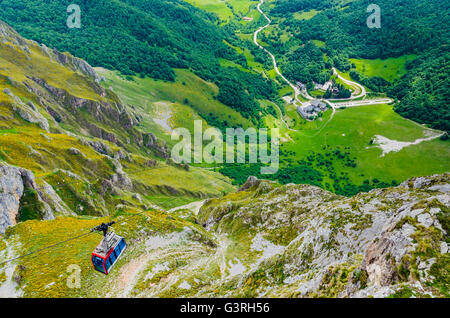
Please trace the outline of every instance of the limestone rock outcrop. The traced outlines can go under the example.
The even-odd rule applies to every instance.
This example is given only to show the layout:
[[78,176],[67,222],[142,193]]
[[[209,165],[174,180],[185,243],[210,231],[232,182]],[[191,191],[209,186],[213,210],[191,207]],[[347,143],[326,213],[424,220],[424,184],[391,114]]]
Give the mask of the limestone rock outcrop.
[[[54,218],[53,212],[50,206],[44,199],[45,195],[43,190],[39,188],[36,183],[35,178],[32,172],[28,170],[7,165],[0,163],[0,233],[4,233],[7,227],[15,225],[20,215],[20,210],[23,205],[22,200],[27,194],[33,192],[37,201],[32,203],[34,208],[38,209],[43,219],[50,219]],[[30,203],[27,203],[27,207],[30,207]]]

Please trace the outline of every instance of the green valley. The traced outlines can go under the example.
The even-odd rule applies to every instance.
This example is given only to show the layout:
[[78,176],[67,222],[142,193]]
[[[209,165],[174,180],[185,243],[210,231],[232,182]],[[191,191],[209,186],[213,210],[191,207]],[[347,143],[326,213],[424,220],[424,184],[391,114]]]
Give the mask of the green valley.
[[[370,0],[113,0],[79,1],[80,17],[71,16],[68,0],[4,0],[0,2],[0,297],[52,298],[266,298],[340,298],[449,298],[450,281],[450,135],[450,89],[448,3],[440,0],[379,0],[382,27],[370,28],[368,22]],[[67,19],[81,19],[79,27],[69,27]],[[168,305],[167,313],[179,308]],[[262,173],[269,166],[276,170]]]
[[384,60],[380,59],[371,60],[363,59],[349,59],[355,66],[358,73],[367,77],[373,77],[378,76],[383,78],[390,82],[395,82],[393,81],[399,79],[407,73],[406,67],[406,63],[413,60],[418,56],[412,55],[408,55],[395,58],[389,58]]
[[[350,195],[376,187],[382,187],[400,182],[407,177],[446,172],[449,168],[450,156],[448,142],[438,138],[442,133],[405,119],[394,112],[399,106],[380,103],[361,107],[340,107],[337,100],[335,110],[324,112],[319,119],[312,122],[302,118],[293,104],[284,105],[283,113],[277,111],[277,118],[267,114],[265,121],[267,125],[281,129],[282,142],[280,156],[281,172],[273,176],[262,176],[258,174],[259,166],[227,165],[219,171],[235,179],[236,184],[242,184],[248,175],[270,178],[283,182],[310,183],[344,195]],[[325,42],[319,45],[305,45],[301,54],[298,45],[303,39],[302,34],[298,40],[295,31],[296,24],[289,19],[290,15],[280,16],[282,1],[265,1],[262,6],[267,12],[271,12],[277,28],[266,28],[267,32],[260,35],[261,41],[270,51],[288,55],[295,50],[299,53],[290,57],[281,56],[280,68],[292,80],[300,80],[312,87],[311,79],[320,82],[322,77],[329,78],[331,71],[326,70],[331,61],[325,57],[329,54]],[[336,67],[346,69],[343,65],[354,64],[355,70],[338,73],[347,81],[354,79],[354,73],[358,72],[360,81],[364,77],[368,79],[379,78],[392,82],[399,80],[407,73],[407,64],[413,62],[418,55],[406,55],[397,58],[379,59],[349,59],[341,63],[340,56],[334,59]],[[280,96],[293,96],[292,88],[287,86],[279,76],[273,76],[279,85]],[[336,82],[357,94],[362,93],[359,88],[334,76]],[[368,92],[367,98],[376,98],[384,95],[370,89],[372,81],[362,80]],[[246,48],[254,32],[245,26],[237,26],[240,32],[250,32],[247,42],[239,44]],[[301,170],[307,168],[303,176],[299,177],[291,173],[282,174],[284,170],[295,169]],[[305,19],[299,19],[298,11],[293,16],[298,20],[310,20],[320,12],[306,9],[302,12],[313,13]],[[253,71],[269,75],[271,65],[266,63],[263,70],[259,67],[253,67]],[[285,44],[279,32],[294,36]],[[387,138],[386,145],[377,145],[378,135]],[[323,95],[325,90],[310,91],[311,95]],[[317,163],[317,156],[322,153],[325,157]],[[299,79],[291,72],[291,68],[300,75]],[[305,61],[312,64],[310,69],[306,68]],[[304,76],[312,71],[310,80]],[[257,11],[254,5],[250,10]],[[321,177],[312,177],[318,173]],[[344,154],[345,158],[338,158]],[[299,64],[294,61],[303,61]]]

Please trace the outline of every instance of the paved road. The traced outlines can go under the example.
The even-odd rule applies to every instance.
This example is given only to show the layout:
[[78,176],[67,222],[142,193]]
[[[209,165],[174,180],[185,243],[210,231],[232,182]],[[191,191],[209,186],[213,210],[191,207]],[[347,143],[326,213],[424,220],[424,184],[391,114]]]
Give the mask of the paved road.
[[345,83],[351,86],[355,86],[359,88],[360,90],[360,94],[356,95],[357,96],[353,95],[348,99],[357,99],[363,97],[365,97],[367,94],[365,87],[356,82],[346,79],[340,75],[339,74],[336,68],[333,67],[333,74],[335,75],[341,80]]
[[373,105],[384,104],[388,104],[393,102],[393,100],[389,98],[381,98],[379,99],[367,99],[356,101],[347,101],[345,102],[333,103],[334,107],[353,107],[362,106]]
[[274,68],[276,72],[294,91],[294,100],[300,105],[304,104],[298,98],[299,95],[305,96],[304,97],[309,100],[313,100],[314,98],[310,96],[307,92],[302,92],[291,82],[282,74],[278,67],[276,59],[274,55],[268,50],[264,47],[258,43],[258,34],[263,30],[270,26],[272,20],[262,11],[261,6],[264,2],[264,0],[260,0],[260,2],[257,6],[257,10],[264,16],[268,23],[257,30],[254,34],[253,40],[255,44],[261,49],[268,53],[271,58],[273,62]]
[[[337,69],[333,68],[333,73],[341,80],[345,83],[351,86],[355,86],[359,88],[360,92],[358,95],[352,95],[346,102],[339,103],[339,100],[334,99],[326,100],[322,100],[325,102],[331,107],[333,112],[329,119],[318,132],[318,133],[331,121],[334,116],[336,109],[340,107],[351,107],[373,105],[390,103],[394,100],[388,98],[354,101],[357,99],[365,98],[367,94],[365,87],[360,84],[344,78],[338,73]],[[293,105],[303,107],[308,106],[308,102],[303,103],[298,97],[301,95],[310,101],[315,99],[306,92],[302,91],[282,74],[278,67],[275,56],[258,42],[258,34],[263,30],[270,26],[272,21],[262,10],[261,7],[265,0],[260,0],[260,2],[257,6],[257,9],[262,16],[267,20],[267,24],[261,27],[254,32],[253,40],[254,44],[267,53],[271,58],[276,72],[294,91],[294,100]],[[281,120],[290,131],[299,131],[288,127],[281,113]]]

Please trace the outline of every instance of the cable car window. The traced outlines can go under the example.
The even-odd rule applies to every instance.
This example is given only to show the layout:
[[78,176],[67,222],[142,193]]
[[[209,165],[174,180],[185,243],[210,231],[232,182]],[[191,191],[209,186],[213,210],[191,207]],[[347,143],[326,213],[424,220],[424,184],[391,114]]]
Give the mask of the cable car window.
[[94,266],[101,266],[103,263],[103,259],[99,258],[101,257],[94,256],[93,260]]
[[105,271],[103,267],[103,259],[99,257],[95,256],[93,258],[93,262],[95,269],[103,273],[105,273]]
[[114,253],[111,253],[110,257],[109,258],[111,262],[111,264],[115,264],[114,263],[116,259],[116,257]]
[[110,259],[107,259],[105,263],[106,270],[108,271],[111,266],[111,264]]

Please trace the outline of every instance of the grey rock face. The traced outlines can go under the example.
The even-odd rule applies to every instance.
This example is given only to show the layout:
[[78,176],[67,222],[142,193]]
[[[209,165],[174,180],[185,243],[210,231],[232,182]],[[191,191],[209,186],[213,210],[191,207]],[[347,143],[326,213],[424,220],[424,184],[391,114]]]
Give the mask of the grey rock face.
[[[198,221],[208,229],[216,229],[222,235],[233,229],[234,222],[241,222],[249,228],[245,242],[239,242],[241,248],[245,248],[246,244],[259,235],[268,241],[266,246],[277,245],[283,247],[283,252],[251,267],[238,289],[250,274],[259,271],[267,273],[266,285],[257,290],[259,296],[292,296],[309,297],[313,295],[331,297],[385,297],[395,292],[405,284],[409,284],[422,293],[421,285],[430,280],[429,269],[436,260],[428,256],[414,257],[424,243],[421,237],[428,231],[445,233],[437,217],[444,209],[436,205],[450,206],[450,197],[446,192],[430,190],[445,188],[449,183],[449,174],[409,180],[399,187],[388,189],[377,189],[348,198],[339,197],[315,187],[304,185],[286,185],[262,191],[266,183],[251,176],[240,190],[245,192],[235,198],[225,197],[219,203],[214,200],[205,202],[198,214]],[[431,244],[436,255],[448,253],[448,245],[435,235]],[[277,275],[272,268],[282,268],[283,285],[276,287],[270,275]],[[400,266],[410,269],[419,267],[419,276],[401,270]],[[289,239],[283,242],[276,237],[281,234],[292,233]],[[252,254],[251,248],[244,255]]]
[[111,148],[110,150],[109,146],[102,142],[96,141],[91,141],[90,140],[89,145],[93,148],[98,152],[105,155],[109,155],[111,152]]
[[418,222],[422,224],[423,226],[428,227],[432,226],[434,222],[434,221],[430,214],[426,213],[422,214],[420,214],[417,218]]
[[162,141],[158,141],[157,137],[152,133],[147,133],[143,135],[142,139],[142,143],[144,146],[154,150],[155,151],[162,157],[166,159],[170,157],[170,151],[167,145]]
[[53,49],[52,53],[57,61],[62,64],[67,66],[71,66],[75,71],[78,71],[87,76],[95,80],[95,82],[99,82],[101,80],[100,78],[94,69],[85,61],[76,57],[71,56],[60,52],[55,49]]
[[112,163],[114,164],[116,174],[113,175],[111,180],[113,184],[119,188],[129,190],[133,188],[133,184],[131,180],[128,176],[123,170],[123,168],[120,162],[116,159],[112,159]]
[[396,231],[394,232],[387,232],[381,236],[381,238],[373,242],[367,247],[362,265],[362,267],[368,274],[368,280],[369,284],[377,286],[388,286],[397,280],[397,273],[395,268],[395,264],[400,261],[402,257],[407,251],[406,247],[412,242],[409,236],[405,236],[403,231]]
[[0,165],[0,233],[4,233],[7,227],[11,226],[16,224],[16,218],[19,210],[20,200],[23,194],[24,186],[21,173],[18,168]]
[[69,152],[73,155],[79,156],[86,157],[84,153],[82,153],[79,149],[75,148],[71,148],[70,147]]
[[54,217],[52,209],[47,202],[43,199],[45,196],[43,191],[37,185],[33,173],[25,169],[2,164],[0,164],[0,233],[4,233],[7,227],[15,225],[18,216],[22,198],[26,191],[35,190],[41,207],[41,212],[43,219],[53,219]]
[[[61,199],[52,186],[45,182],[44,181],[44,186],[42,187],[43,195],[44,200],[52,207],[55,212],[58,212],[58,214],[67,215],[72,215],[74,214],[62,199]],[[50,219],[52,218],[50,215]]]
[[121,149],[119,149],[119,151],[114,155],[114,159],[119,160],[125,160],[129,162],[131,162],[131,159],[129,154],[125,151]]
[[13,94],[8,88],[3,91],[10,96],[14,100],[13,105],[13,109],[19,114],[21,118],[28,122],[37,124],[40,128],[46,130],[48,133],[50,128],[48,121],[35,107],[34,108],[27,105],[18,97]]
[[247,190],[251,188],[260,184],[261,180],[259,180],[254,176],[249,176],[247,180],[244,184],[238,191],[239,192]]
[[438,191],[446,193],[449,193],[450,191],[450,185],[448,184],[442,184],[438,185],[432,186],[428,189],[434,191]]
[[136,193],[135,192],[132,196],[132,198],[136,200],[140,203],[142,203],[142,198],[140,194]]

